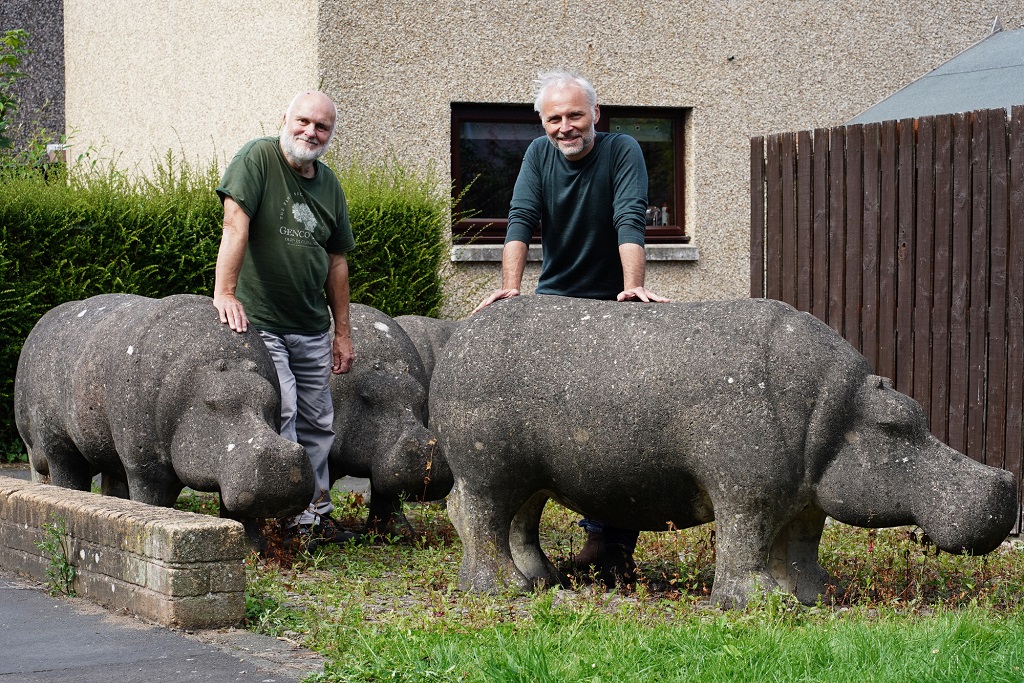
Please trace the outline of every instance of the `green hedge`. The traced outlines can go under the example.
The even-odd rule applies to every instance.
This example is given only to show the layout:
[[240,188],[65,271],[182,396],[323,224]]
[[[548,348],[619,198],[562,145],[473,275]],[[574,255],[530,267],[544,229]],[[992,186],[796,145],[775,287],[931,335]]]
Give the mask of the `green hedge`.
[[[37,171],[0,174],[0,407],[0,460],[24,457],[13,418],[13,379],[23,341],[40,316],[59,303],[109,292],[128,292],[156,298],[178,293],[212,294],[215,262],[221,234],[222,209],[214,191],[220,174],[215,164],[206,169],[194,169],[167,156],[150,179],[131,178],[115,170],[101,173],[94,170],[71,174],[51,169],[45,177]],[[414,173],[390,158],[374,164],[353,160],[337,170],[349,202],[350,215],[357,246],[349,256],[352,300],[375,307],[391,315],[411,314],[438,315],[444,300],[441,270],[449,250],[450,200],[445,188],[432,173]]]

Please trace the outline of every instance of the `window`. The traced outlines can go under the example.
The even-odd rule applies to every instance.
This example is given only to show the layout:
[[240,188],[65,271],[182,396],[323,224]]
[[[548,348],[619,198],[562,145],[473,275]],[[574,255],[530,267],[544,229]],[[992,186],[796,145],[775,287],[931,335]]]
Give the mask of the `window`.
[[[462,197],[456,209],[472,216],[458,222],[454,228],[454,240],[461,243],[500,244],[504,239],[513,187],[526,150],[532,140],[546,133],[531,105],[481,105],[452,103],[452,175],[454,197]],[[685,110],[675,109],[601,106],[601,117],[596,126],[598,131],[627,133],[637,139],[643,152],[649,176],[649,205],[646,238],[647,243],[688,243],[682,213],[684,194],[684,132]]]

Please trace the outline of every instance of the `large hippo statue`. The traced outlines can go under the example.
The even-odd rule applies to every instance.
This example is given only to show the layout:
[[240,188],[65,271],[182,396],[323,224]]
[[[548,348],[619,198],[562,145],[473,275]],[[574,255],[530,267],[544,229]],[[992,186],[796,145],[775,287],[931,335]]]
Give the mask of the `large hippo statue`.
[[177,294],[160,300],[125,294],[107,294],[62,304],[47,312],[30,332],[19,358],[14,390],[16,426],[27,447],[32,469],[56,485],[88,491],[94,474],[103,473],[104,491],[154,505],[173,506],[183,486],[220,493],[222,514],[237,518],[280,517],[297,513],[308,503],[315,482],[305,449],[279,436],[280,391],[274,364],[256,330],[237,334],[221,323],[209,297]]
[[452,477],[434,436],[425,426],[428,377],[415,346],[403,329],[395,320],[375,308],[353,303],[350,308],[350,326],[356,359],[350,372],[331,376],[331,389],[335,412],[334,424],[336,435],[329,462],[332,481],[344,476],[369,478],[371,486],[367,531],[408,536],[413,532],[403,513],[403,500],[428,501],[443,499],[451,489]]
[[711,600],[726,606],[744,605],[753,591],[782,587],[811,604],[833,581],[818,563],[818,546],[826,516],[862,528],[918,524],[939,547],[951,553],[987,553],[1001,544],[1014,522],[1017,486],[1011,473],[976,463],[933,438],[919,405],[871,372],[864,358],[825,324],[784,304],[767,300],[665,304],[623,303],[525,295],[497,302],[472,317],[446,344],[434,370],[430,394],[431,423],[456,479],[448,508],[464,545],[459,585],[484,592],[556,581],[560,578],[537,541],[541,510],[549,497],[582,514],[620,527],[657,531],[716,521],[716,569]]

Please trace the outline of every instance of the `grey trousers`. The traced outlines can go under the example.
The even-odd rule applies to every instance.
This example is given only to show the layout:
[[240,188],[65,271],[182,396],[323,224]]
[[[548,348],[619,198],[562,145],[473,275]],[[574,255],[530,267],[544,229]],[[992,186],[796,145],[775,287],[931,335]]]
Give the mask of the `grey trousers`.
[[315,335],[280,334],[259,331],[274,361],[281,387],[281,435],[304,446],[311,463],[315,480],[315,487],[312,500],[307,508],[294,519],[297,524],[313,524],[318,515],[327,515],[334,509],[331,500],[328,461],[335,434],[333,428],[333,407],[329,386],[332,364],[332,337],[330,331]]

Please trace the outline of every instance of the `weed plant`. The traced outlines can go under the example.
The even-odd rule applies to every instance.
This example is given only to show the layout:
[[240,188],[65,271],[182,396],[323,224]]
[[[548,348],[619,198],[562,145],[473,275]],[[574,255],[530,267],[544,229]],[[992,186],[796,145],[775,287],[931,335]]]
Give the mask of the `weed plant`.
[[176,501],[175,508],[184,511],[215,516],[219,515],[220,505],[219,493],[210,492],[201,492],[186,488],[181,493]]
[[[528,594],[484,596],[457,590],[457,577],[462,555],[459,540],[441,504],[410,505],[409,517],[420,534],[413,542],[329,547],[282,564],[249,561],[249,625],[258,632],[299,641],[327,657],[326,669],[310,681],[1024,681],[1023,550],[1010,542],[986,557],[969,557],[938,553],[911,529],[865,530],[832,523],[825,529],[820,560],[847,589],[808,609],[777,593],[756,599],[745,609],[726,613],[707,602],[714,576],[713,524],[688,530],[642,534],[636,555],[640,580],[634,590],[605,590],[587,581]],[[557,566],[577,552],[585,539],[574,513],[550,503],[542,518],[542,546]],[[356,527],[366,516],[360,499],[348,493],[335,501],[347,526]]]
[[64,519],[60,517],[53,517],[51,521],[43,524],[44,538],[35,544],[48,560],[46,572],[50,596],[66,595],[70,597],[75,597],[76,593],[74,586],[78,571],[73,563],[73,558],[70,535]]

